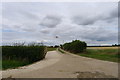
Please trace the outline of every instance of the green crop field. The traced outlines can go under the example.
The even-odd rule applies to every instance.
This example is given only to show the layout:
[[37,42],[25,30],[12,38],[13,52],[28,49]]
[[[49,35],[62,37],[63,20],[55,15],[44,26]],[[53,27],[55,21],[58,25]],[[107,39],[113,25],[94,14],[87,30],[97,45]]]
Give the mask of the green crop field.
[[47,50],[49,51],[53,51],[57,49],[58,48],[52,48],[48,47]]

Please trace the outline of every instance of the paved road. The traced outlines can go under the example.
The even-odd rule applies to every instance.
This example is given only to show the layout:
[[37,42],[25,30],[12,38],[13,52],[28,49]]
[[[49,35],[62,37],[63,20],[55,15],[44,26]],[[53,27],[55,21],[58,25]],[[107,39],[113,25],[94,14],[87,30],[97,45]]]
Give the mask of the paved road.
[[118,64],[113,62],[103,61],[90,58],[83,57],[72,54],[67,53],[65,54],[60,53],[60,52],[55,51],[51,51],[47,53],[46,59],[45,59],[42,61],[40,61],[32,65],[23,67],[19,69],[16,69],[3,71],[3,75],[4,79],[6,77],[12,76],[14,78],[74,78],[78,77],[79,73],[81,72],[96,73],[94,72],[101,73],[107,75],[109,75],[109,77],[114,76],[114,77],[118,77]]

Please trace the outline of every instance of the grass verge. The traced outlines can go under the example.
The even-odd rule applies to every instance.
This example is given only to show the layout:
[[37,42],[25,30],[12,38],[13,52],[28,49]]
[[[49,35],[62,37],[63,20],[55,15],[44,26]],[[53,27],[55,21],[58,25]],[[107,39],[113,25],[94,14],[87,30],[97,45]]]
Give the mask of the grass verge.
[[118,55],[118,49],[87,49],[86,52],[76,54],[81,56],[88,57],[98,59],[108,61],[116,62],[120,62],[118,59],[120,58],[120,55]]
[[[86,57],[93,58],[106,61],[116,62],[120,62],[120,54],[118,54],[118,49],[86,49],[86,51],[82,53],[77,53],[76,55],[82,56]],[[58,51],[60,51],[61,53],[61,51],[59,48]],[[65,51],[62,51],[63,52],[65,53]]]
[[5,60],[3,61],[2,62],[2,69],[4,70],[9,68],[10,69],[15,69],[13,68],[24,66],[30,64],[30,63],[23,61],[11,60]]
[[58,51],[62,53],[66,53],[63,51],[62,51],[59,47],[58,50]]

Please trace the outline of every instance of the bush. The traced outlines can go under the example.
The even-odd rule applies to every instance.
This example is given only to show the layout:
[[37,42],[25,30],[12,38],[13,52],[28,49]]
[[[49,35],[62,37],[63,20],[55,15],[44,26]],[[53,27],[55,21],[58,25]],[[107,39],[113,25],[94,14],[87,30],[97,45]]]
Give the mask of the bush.
[[2,49],[2,59],[5,60],[14,60],[27,61],[31,63],[42,59],[46,57],[45,56],[47,52],[47,48],[44,46],[3,46]]
[[77,40],[67,43],[63,44],[62,48],[65,50],[69,51],[73,53],[79,53],[85,51],[83,50],[87,50],[86,49],[87,44],[86,43],[79,40]]

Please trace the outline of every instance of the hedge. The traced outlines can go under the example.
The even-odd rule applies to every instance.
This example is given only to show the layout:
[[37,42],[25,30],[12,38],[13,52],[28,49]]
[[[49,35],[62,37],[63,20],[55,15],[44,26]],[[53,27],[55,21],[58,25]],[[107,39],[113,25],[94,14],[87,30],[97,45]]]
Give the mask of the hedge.
[[61,46],[62,48],[63,49],[70,52],[75,53],[79,53],[85,51],[83,50],[87,50],[86,49],[87,44],[85,42],[78,40],[74,40],[74,41],[67,43],[66,43]]
[[5,60],[21,60],[19,61],[23,60],[22,61],[34,62],[42,59],[46,57],[45,56],[47,52],[47,48],[44,46],[2,46],[2,59]]

